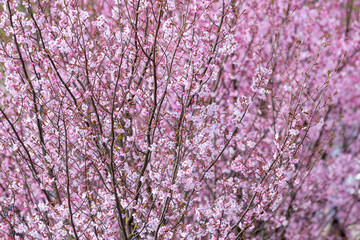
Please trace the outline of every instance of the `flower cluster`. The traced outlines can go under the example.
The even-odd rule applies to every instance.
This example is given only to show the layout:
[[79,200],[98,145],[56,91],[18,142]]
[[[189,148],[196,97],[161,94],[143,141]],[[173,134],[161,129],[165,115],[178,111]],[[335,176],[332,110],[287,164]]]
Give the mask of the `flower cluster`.
[[36,0],[0,0],[0,239],[308,239],[359,239],[360,179],[360,94],[359,90],[360,48],[359,1],[351,0],[328,1],[248,0],[197,1],[127,0],[70,1]]

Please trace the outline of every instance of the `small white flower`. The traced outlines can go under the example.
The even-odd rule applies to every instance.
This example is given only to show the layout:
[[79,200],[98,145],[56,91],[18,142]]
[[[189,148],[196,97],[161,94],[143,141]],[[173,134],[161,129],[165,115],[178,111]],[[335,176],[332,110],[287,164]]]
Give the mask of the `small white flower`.
[[324,125],[324,120],[322,117],[319,122],[316,126],[317,129],[321,129]]
[[249,140],[248,142],[247,140],[247,146],[250,148],[254,148],[256,144],[255,142]]
[[154,143],[150,145],[149,149],[152,153],[153,152],[156,150],[157,145],[158,144]]
[[298,130],[294,129],[290,129],[289,132],[291,136],[295,136],[299,134],[301,132]]
[[42,202],[41,201],[38,205],[39,210],[42,212],[44,212],[48,210],[48,206]]

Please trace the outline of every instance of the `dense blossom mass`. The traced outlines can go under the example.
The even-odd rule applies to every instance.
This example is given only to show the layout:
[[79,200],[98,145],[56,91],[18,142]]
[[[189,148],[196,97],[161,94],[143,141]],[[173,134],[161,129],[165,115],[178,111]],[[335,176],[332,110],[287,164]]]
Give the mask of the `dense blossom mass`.
[[360,1],[356,0],[219,0],[0,0],[0,83],[0,233],[1,239],[285,239],[360,239]]

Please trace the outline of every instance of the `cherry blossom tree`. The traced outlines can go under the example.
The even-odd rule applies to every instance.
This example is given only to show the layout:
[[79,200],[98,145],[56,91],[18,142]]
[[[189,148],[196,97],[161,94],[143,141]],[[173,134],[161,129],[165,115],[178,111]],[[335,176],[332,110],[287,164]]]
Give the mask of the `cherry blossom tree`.
[[297,0],[219,0],[0,0],[0,64],[2,85],[0,103],[0,233],[3,239],[317,239],[359,239],[360,205],[360,13],[360,0]]

